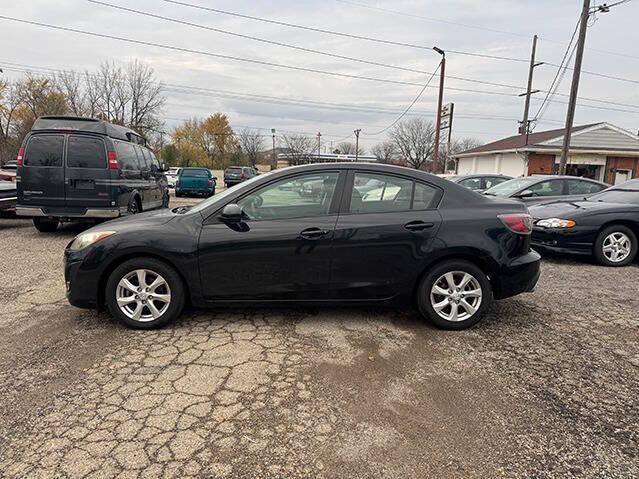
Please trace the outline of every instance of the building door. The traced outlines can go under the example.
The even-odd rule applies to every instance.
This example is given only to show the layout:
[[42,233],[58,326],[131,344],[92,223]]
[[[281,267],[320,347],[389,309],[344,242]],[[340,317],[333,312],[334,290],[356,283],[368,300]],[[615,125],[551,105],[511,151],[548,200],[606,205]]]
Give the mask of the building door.
[[614,184],[617,185],[625,182],[631,179],[632,179],[632,171],[630,170],[623,170],[617,169],[615,172]]

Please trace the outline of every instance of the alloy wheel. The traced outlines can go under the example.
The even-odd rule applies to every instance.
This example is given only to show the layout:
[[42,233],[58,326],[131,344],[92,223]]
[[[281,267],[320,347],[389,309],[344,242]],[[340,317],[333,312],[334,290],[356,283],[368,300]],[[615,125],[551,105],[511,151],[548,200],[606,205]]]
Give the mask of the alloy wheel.
[[621,232],[614,232],[606,236],[602,244],[602,251],[607,260],[613,263],[618,263],[624,261],[632,253],[632,243],[630,238],[625,234]]
[[124,315],[135,321],[144,322],[154,321],[159,318],[166,312],[170,305],[171,299],[171,290],[166,280],[160,275],[152,270],[144,269],[139,269],[127,273],[119,282],[116,289],[116,298],[118,306]]
[[472,317],[480,307],[483,296],[482,288],[478,280],[472,275],[464,271],[451,271],[440,276],[434,283],[431,289],[430,299],[432,307],[439,316],[447,321],[456,322],[464,321]]

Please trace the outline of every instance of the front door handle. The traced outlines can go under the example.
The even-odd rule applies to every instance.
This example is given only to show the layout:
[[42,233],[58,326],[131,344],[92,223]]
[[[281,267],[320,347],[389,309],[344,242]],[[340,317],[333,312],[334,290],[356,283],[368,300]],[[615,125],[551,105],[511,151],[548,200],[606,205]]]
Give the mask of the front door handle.
[[299,235],[299,238],[310,240],[315,240],[320,238],[328,234],[330,232],[327,230],[323,230],[319,228],[315,227],[311,227],[303,230]]
[[405,229],[409,230],[410,231],[421,231],[430,228],[434,226],[434,223],[430,223],[418,220],[419,221],[413,221],[408,223],[404,225]]

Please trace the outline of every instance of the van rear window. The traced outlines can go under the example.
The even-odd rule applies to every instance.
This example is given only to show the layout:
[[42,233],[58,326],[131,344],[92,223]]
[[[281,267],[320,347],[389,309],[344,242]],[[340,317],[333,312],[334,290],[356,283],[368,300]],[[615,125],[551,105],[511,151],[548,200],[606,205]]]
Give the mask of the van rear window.
[[24,165],[35,167],[62,167],[62,159],[64,138],[63,135],[34,135],[29,139],[24,156]]
[[74,136],[70,136],[68,140],[67,153],[67,167],[76,168],[107,168],[105,148],[103,140],[96,138]]

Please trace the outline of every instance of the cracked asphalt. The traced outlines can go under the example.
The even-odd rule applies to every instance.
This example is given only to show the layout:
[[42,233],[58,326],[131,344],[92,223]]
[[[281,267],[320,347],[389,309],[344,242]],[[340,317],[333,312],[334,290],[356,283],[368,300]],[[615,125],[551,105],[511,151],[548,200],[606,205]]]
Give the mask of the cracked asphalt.
[[73,308],[64,299],[62,249],[81,228],[68,226],[50,236],[37,233],[28,220],[0,218],[0,477],[155,478],[167,477],[254,478],[538,477],[630,478],[639,476],[639,267],[603,268],[584,261],[556,257],[544,259],[542,279],[536,292],[497,303],[479,326],[463,332],[443,332],[426,325],[412,308],[383,307],[187,310],[180,321],[158,331],[131,331],[114,322],[107,314]]

